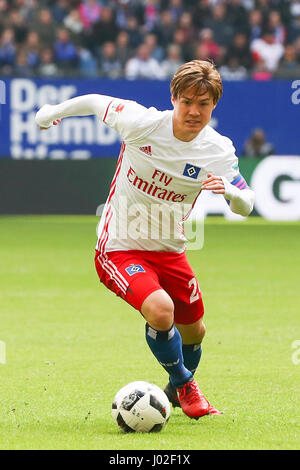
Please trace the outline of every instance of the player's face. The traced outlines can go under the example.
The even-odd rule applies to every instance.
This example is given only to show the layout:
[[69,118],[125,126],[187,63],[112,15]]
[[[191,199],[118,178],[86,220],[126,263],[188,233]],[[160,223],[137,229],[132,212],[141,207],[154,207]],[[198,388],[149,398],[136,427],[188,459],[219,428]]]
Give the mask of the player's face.
[[180,140],[189,141],[196,137],[196,136],[210,121],[212,112],[215,107],[212,96],[207,92],[202,95],[195,95],[194,89],[187,89],[184,93],[176,98],[172,97],[171,101],[174,107],[173,118],[173,130],[174,136]]

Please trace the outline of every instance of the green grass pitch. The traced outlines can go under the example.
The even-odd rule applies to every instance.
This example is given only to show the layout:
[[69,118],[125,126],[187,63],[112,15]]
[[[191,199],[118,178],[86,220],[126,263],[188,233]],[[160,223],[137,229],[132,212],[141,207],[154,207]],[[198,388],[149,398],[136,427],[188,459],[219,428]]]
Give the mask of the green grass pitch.
[[130,381],[145,380],[164,387],[167,377],[153,357],[144,340],[144,323],[138,312],[100,285],[93,264],[97,218],[90,216],[1,216],[0,221],[0,340],[6,343],[6,364],[0,364],[0,449],[103,449],[133,450],[140,449],[171,450],[185,449],[300,449],[299,399],[300,393],[300,364],[293,363],[292,356],[300,358],[291,345],[300,338],[299,314],[300,310],[300,223],[269,223],[256,218],[240,223],[226,222],[219,218],[211,218],[206,222],[204,249],[187,253],[198,278],[204,296],[207,333],[203,346],[203,355],[196,378],[207,397],[216,407],[224,411],[222,416],[204,417],[198,421],[190,420],[178,409],[172,411],[169,423],[160,434],[121,434],[111,418],[111,403],[115,392]]

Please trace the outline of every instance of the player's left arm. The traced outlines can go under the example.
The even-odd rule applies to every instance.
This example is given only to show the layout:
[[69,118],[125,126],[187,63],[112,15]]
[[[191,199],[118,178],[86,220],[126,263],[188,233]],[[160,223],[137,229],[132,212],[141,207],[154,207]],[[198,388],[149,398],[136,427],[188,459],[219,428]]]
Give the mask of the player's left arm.
[[248,216],[252,212],[254,204],[255,197],[254,193],[248,186],[244,178],[240,173],[235,177],[233,181],[229,182],[225,176],[216,176],[208,172],[207,179],[203,183],[201,189],[204,190],[212,190],[213,193],[218,194],[222,194],[226,200],[230,201],[230,207],[233,212],[243,216]]

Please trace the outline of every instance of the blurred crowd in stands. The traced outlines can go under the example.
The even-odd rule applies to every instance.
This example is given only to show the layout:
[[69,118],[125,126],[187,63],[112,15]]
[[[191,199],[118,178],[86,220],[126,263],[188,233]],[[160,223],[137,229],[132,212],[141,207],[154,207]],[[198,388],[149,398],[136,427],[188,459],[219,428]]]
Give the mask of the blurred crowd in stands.
[[16,76],[25,77],[89,77],[169,79],[183,62],[195,59],[211,59],[217,65],[224,80],[242,80],[250,78],[256,80],[268,80],[272,78],[300,78],[300,0],[38,0],[0,0],[0,77]]

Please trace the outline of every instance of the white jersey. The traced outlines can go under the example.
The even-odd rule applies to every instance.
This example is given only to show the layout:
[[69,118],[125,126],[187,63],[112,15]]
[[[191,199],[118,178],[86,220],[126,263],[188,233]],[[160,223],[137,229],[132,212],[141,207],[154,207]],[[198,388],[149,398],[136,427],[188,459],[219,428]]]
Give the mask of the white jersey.
[[[98,228],[98,236],[97,249],[103,253],[111,251],[126,250],[169,251],[184,252],[186,239],[183,232],[182,223],[188,216],[201,190],[201,185],[209,173],[218,176],[225,176],[230,183],[239,173],[238,162],[232,142],[227,138],[221,135],[208,125],[190,142],[179,141],[173,134],[173,112],[168,110],[162,112],[152,107],[148,109],[134,102],[113,98],[107,108],[102,121],[119,132],[123,141],[114,177]],[[171,223],[164,223],[164,218]]]

